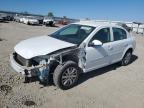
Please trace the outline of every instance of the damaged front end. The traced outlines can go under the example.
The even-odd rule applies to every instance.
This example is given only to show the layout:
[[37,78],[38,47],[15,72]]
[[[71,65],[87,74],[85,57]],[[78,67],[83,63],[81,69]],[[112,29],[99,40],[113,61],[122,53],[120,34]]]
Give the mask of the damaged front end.
[[14,54],[10,55],[10,63],[11,65],[16,71],[21,73],[25,75],[25,82],[29,82],[31,77],[33,77],[34,76],[39,78],[40,82],[48,84],[49,80],[49,76],[51,72],[55,69],[51,69],[54,68],[53,65],[55,62],[58,65],[63,65],[65,61],[72,60],[77,63],[81,70],[85,71],[86,61],[86,56],[85,45],[81,46],[83,47],[72,47],[59,50],[47,55],[43,55],[38,57],[35,57],[31,59],[25,59],[18,54],[16,53],[12,53]]

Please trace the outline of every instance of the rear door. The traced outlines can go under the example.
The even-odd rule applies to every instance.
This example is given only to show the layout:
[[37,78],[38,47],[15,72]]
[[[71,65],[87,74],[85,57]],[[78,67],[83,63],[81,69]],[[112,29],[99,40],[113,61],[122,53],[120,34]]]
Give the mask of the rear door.
[[111,64],[117,62],[121,60],[123,53],[123,52],[128,45],[127,40],[127,35],[126,31],[120,28],[114,27],[112,27],[113,43],[112,41],[111,46],[112,46],[111,53],[110,57],[111,61],[110,60]]

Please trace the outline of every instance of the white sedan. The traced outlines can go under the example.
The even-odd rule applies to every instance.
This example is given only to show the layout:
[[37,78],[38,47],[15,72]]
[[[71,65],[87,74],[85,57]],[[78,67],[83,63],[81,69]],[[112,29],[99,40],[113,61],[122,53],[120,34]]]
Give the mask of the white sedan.
[[38,25],[39,23],[39,22],[36,18],[32,17],[25,17],[23,18],[23,22],[24,24],[33,25]]
[[28,39],[21,42],[16,45],[14,49],[14,53],[10,57],[10,62],[12,67],[18,72],[20,72],[25,75],[26,81],[29,82],[29,79],[34,76],[38,76],[41,83],[48,83],[50,77],[53,77],[53,81],[55,85],[59,88],[64,89],[68,89],[72,87],[77,84],[79,77],[80,73],[86,73],[96,69],[100,68],[119,62],[123,65],[127,65],[131,62],[132,54],[135,48],[136,43],[133,36],[132,36],[123,28],[117,25],[97,23],[95,22],[80,22],[78,23],[70,24],[52,34],[48,36],[44,36]]

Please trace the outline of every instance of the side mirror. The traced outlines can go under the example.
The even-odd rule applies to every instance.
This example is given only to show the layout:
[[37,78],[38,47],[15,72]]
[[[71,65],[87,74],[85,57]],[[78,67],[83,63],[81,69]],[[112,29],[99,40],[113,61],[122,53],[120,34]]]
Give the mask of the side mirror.
[[98,40],[94,40],[91,42],[91,46],[102,46],[102,42]]

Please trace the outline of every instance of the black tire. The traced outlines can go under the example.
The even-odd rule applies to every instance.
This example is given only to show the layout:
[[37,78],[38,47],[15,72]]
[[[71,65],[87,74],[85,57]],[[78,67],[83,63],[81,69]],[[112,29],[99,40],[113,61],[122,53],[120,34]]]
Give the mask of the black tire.
[[[73,87],[77,84],[79,77],[80,69],[77,64],[78,63],[76,63],[73,61],[68,61],[66,62],[62,65],[58,65],[55,70],[53,76],[53,80],[55,85],[59,88],[63,90],[65,90],[69,89]],[[66,81],[64,82],[64,79]],[[71,73],[70,71],[71,68]],[[66,83],[67,84],[63,84],[65,83]],[[69,85],[68,83],[69,81]],[[75,70],[72,70],[73,69]],[[75,73],[72,73],[73,72]]]
[[29,21],[28,23],[27,21],[27,25],[30,25]]
[[51,20],[49,23],[50,28],[51,27],[53,27],[53,22]]
[[128,50],[125,54],[121,62],[122,67],[123,66],[127,66],[126,65],[130,64],[132,55],[132,51],[130,50]]

